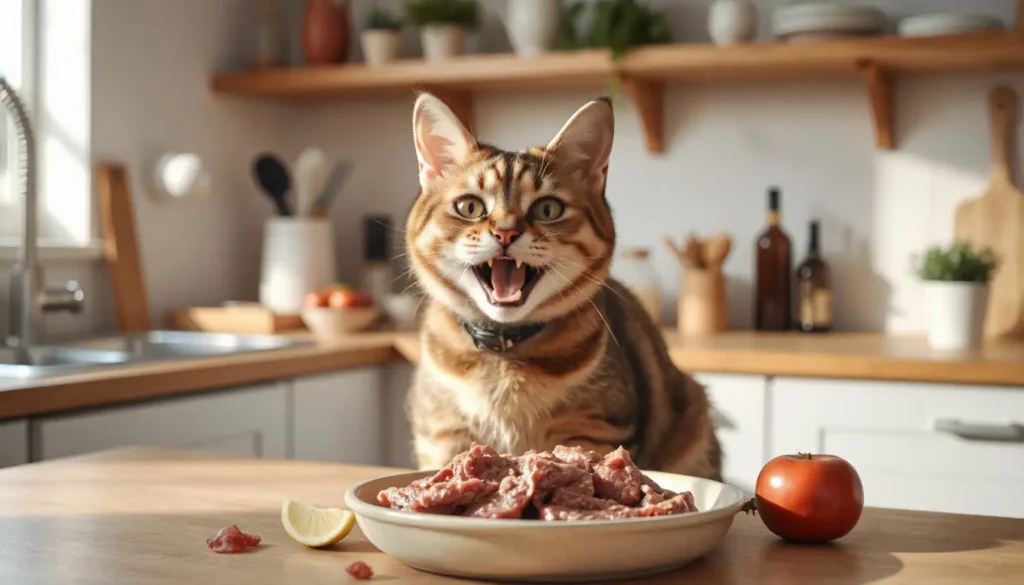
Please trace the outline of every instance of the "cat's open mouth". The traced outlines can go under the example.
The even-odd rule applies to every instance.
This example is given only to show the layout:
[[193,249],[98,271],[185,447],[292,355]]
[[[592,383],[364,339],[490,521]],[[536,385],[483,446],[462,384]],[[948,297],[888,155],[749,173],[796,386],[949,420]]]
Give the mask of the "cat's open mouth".
[[541,269],[528,265],[509,257],[501,257],[473,267],[474,272],[490,302],[496,306],[518,306],[524,303],[542,274]]

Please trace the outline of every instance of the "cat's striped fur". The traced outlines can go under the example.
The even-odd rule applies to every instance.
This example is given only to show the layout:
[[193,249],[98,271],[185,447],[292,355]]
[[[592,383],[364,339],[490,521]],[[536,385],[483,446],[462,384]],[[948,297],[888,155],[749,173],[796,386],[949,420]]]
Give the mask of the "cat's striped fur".
[[[661,333],[634,296],[608,276],[615,240],[615,228],[604,190],[613,129],[611,104],[598,99],[581,108],[547,147],[510,152],[478,144],[443,103],[426,93],[417,102],[413,119],[422,188],[407,220],[406,243],[413,270],[428,296],[421,330],[422,355],[408,402],[417,464],[422,468],[438,468],[475,440],[516,455],[528,449],[548,450],[559,444],[577,444],[603,453],[623,444],[642,467],[720,479],[721,452],[710,422],[709,403],[703,388],[671,363]],[[502,254],[544,270],[522,306],[495,306],[470,268]],[[491,327],[529,323],[546,324],[538,334],[502,353],[478,349],[462,325],[467,321]],[[555,221],[535,220],[534,203],[549,196],[564,202],[564,214]],[[470,195],[485,204],[485,216],[466,220],[453,210],[457,199]],[[512,229],[519,236],[504,249],[497,233]]]

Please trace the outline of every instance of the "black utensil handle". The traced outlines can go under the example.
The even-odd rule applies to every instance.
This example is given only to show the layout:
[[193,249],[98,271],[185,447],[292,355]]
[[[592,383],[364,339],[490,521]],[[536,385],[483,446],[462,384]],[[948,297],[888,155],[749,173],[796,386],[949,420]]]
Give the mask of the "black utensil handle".
[[273,198],[275,202],[280,216],[289,217],[293,215],[286,201],[282,197]]

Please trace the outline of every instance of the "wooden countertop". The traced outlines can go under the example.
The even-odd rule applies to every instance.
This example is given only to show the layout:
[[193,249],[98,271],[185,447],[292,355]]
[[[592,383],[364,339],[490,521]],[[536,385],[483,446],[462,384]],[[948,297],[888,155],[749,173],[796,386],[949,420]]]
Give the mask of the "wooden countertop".
[[[350,485],[394,470],[294,461],[222,459],[203,454],[145,448],[130,448],[0,470],[0,583],[74,584],[78,585],[214,583],[246,585],[277,585],[281,583],[349,583],[343,567],[358,559],[372,565],[379,581],[391,583],[468,583],[412,570],[376,550],[357,528],[343,541],[325,550],[311,550],[289,539],[279,524],[280,503],[283,498],[343,507],[343,494]],[[770,534],[757,517],[739,514],[721,546],[703,559],[677,571],[648,579],[645,583],[701,583],[731,585],[754,583],[816,583],[828,585],[970,583],[980,585],[1020,584],[1024,578],[1024,520],[874,509],[867,509],[855,531],[831,546],[803,546],[784,543]],[[262,536],[264,545],[248,554],[220,555],[208,551],[204,540],[229,523]]]
[[[922,337],[888,337],[879,333],[838,333],[822,334],[731,332],[707,338],[684,338],[669,329],[665,333],[673,361],[686,371],[766,375],[1013,386],[1024,389],[1024,342],[999,343],[975,352],[954,353],[931,351]],[[419,344],[416,332],[371,332],[304,347],[242,355],[141,364],[36,380],[0,381],[0,419],[27,416],[169,396],[397,361],[419,361]]]

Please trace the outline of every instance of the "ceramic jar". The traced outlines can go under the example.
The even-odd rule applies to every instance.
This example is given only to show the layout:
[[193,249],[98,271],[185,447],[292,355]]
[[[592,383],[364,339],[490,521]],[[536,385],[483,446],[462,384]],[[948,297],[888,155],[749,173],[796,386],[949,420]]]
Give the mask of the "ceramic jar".
[[368,29],[361,32],[361,45],[364,58],[368,66],[379,66],[397,60],[400,54],[401,44],[399,33],[393,30],[377,29]]
[[988,305],[989,291],[988,283],[968,282],[926,281],[924,285],[927,316],[927,335],[930,346],[935,349],[944,350],[966,350],[979,348],[982,344],[984,325]]
[[311,65],[324,65],[344,61],[347,57],[349,41],[349,11],[348,0],[307,0],[303,18],[302,35],[302,48],[307,63]]
[[465,30],[461,27],[454,25],[430,25],[421,28],[421,40],[423,48],[424,57],[426,61],[434,62],[449,59],[462,53],[464,48],[465,36]]
[[710,6],[708,27],[710,36],[716,45],[726,45],[750,42],[756,37],[757,29],[757,7],[752,0],[717,0]]
[[551,50],[555,44],[560,18],[560,2],[553,0],[507,0],[507,4],[504,22],[510,42],[516,54],[521,57],[532,57]]

